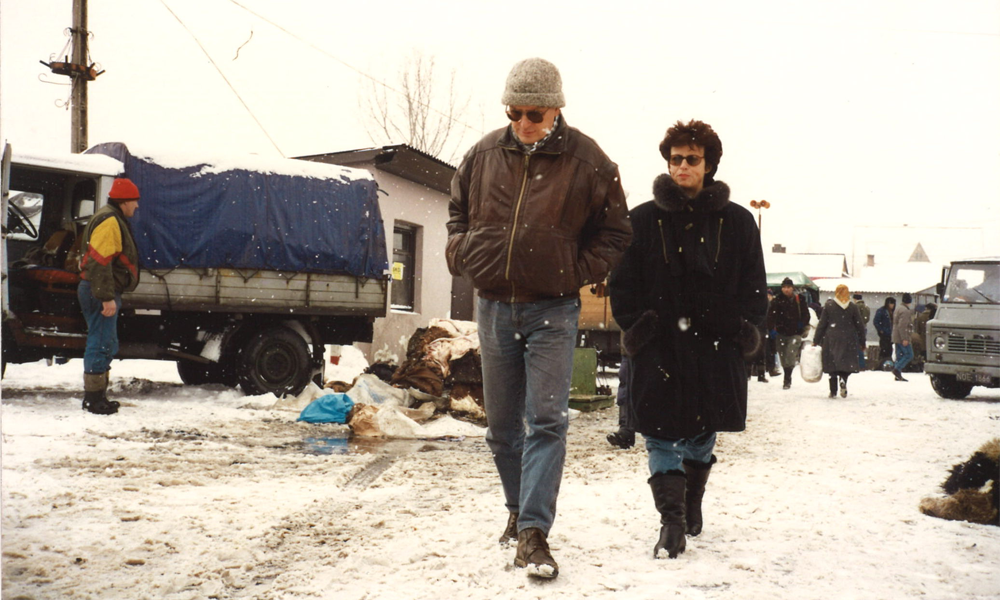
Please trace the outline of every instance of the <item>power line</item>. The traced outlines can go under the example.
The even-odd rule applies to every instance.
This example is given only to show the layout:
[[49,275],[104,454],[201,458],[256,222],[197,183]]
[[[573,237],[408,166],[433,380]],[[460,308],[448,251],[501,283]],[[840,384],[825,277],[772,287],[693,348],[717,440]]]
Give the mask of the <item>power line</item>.
[[267,131],[263,125],[247,104],[233,85],[229,80],[197,37],[171,8],[166,4],[165,0],[160,0],[161,3],[191,36],[223,79],[227,84],[270,142],[271,142],[282,158],[287,158],[277,144]]
[[[230,2],[261,20],[292,37],[307,46],[317,51],[377,84],[401,96],[407,96],[404,92],[391,86],[384,81],[358,68],[334,55],[322,48],[260,14],[246,7],[236,0],[229,0]],[[457,119],[427,103],[416,100],[416,102],[450,121],[474,132],[481,133],[481,130],[467,124]]]

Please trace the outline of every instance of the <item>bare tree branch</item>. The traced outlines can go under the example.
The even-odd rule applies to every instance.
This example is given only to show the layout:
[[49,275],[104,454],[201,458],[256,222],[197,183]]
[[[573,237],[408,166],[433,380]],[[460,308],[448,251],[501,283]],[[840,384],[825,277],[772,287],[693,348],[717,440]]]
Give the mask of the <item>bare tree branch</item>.
[[368,93],[362,102],[367,107],[365,127],[372,142],[377,144],[404,143],[452,164],[459,155],[461,140],[469,127],[460,121],[471,100],[468,96],[460,99],[456,90],[456,73],[452,71],[448,80],[446,89],[442,92],[435,79],[435,59],[417,52],[411,55],[398,71],[396,87],[373,79],[369,81]]

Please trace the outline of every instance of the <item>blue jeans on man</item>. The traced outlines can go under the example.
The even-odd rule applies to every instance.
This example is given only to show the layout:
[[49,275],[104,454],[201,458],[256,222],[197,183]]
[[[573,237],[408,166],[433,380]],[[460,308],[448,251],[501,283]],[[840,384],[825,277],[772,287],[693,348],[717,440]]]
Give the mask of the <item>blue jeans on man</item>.
[[579,298],[559,299],[519,303],[505,303],[479,298],[478,303],[478,325],[483,369],[484,403],[489,427],[486,437],[501,479],[508,511],[519,514],[517,529],[538,528],[547,535],[555,518],[556,504],[566,453],[566,434],[568,430],[568,403],[580,307]]
[[904,344],[895,344],[896,358],[894,367],[897,372],[902,372],[905,367],[910,363],[914,356],[912,344],[902,345]]
[[84,317],[88,327],[88,333],[84,356],[84,374],[101,374],[110,370],[111,362],[118,350],[117,320],[121,305],[121,296],[116,294],[115,299],[118,309],[113,316],[107,317],[102,314],[103,302],[93,296],[90,281],[82,280],[78,287],[78,297]]

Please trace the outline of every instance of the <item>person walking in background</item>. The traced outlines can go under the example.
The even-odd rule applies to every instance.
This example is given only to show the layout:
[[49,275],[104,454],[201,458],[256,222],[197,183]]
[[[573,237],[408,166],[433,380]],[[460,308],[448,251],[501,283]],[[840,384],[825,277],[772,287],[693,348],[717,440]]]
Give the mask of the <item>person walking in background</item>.
[[[765,328],[767,333],[765,346],[766,348],[766,366],[768,374],[773,377],[777,377],[780,373],[777,368],[777,332],[767,324],[765,319]],[[768,310],[770,306],[774,298],[774,293],[769,287],[767,290]]]
[[784,374],[783,389],[789,389],[791,385],[791,378],[794,368],[798,361],[801,347],[802,337],[810,320],[809,309],[806,302],[794,290],[794,285],[791,279],[786,277],[782,280],[781,293],[771,302],[767,315],[767,327],[777,332],[777,349]]
[[514,565],[537,577],[556,578],[559,570],[546,541],[553,523],[565,459],[569,393],[580,308],[579,289],[584,285],[604,281],[630,242],[631,230],[618,168],[592,139],[568,125],[561,109],[565,104],[560,73],[553,63],[535,57],[518,62],[509,73],[502,99],[510,125],[487,134],[467,152],[453,178],[446,256],[450,274],[467,278],[478,291],[478,325],[483,369],[484,401],[488,424],[487,438],[500,478],[509,515],[500,543],[517,542]]
[[865,329],[864,337],[862,347],[859,352],[859,367],[861,371],[867,370],[866,360],[867,340],[867,326],[870,320],[870,309],[865,303],[861,294],[855,293],[852,298],[860,313]]
[[108,373],[113,359],[118,350],[117,318],[120,310],[122,293],[134,290],[139,283],[138,252],[128,220],[133,216],[138,207],[140,196],[138,188],[127,177],[113,180],[107,203],[90,218],[82,234],[81,281],[78,287],[77,295],[88,329],[84,358],[84,388],[83,409],[96,414],[108,415],[117,413],[121,403],[107,399]]
[[660,175],[653,183],[653,199],[630,211],[634,238],[610,281],[612,313],[623,330],[623,350],[632,361],[629,391],[635,429],[643,435],[648,454],[651,490],[662,528],[652,551],[657,558],[663,552],[673,559],[686,550],[686,535],[697,536],[703,529],[702,503],[710,471],[717,459],[713,453],[718,432],[745,430],[748,397],[745,358],[756,352],[762,341],[757,327],[766,315],[766,278],[759,234],[753,214],[731,201],[728,185],[714,179],[722,154],[721,140],[709,125],[697,120],[670,126],[659,150],[669,166],[669,174]]
[[879,367],[882,368],[887,362],[891,362],[893,353],[892,348],[892,334],[895,308],[896,304],[895,298],[890,296],[885,301],[883,307],[876,310],[875,316],[873,322],[879,337],[880,350],[879,359]]
[[929,303],[925,306],[923,311],[918,313],[913,319],[914,327],[911,346],[912,346],[914,355],[914,361],[919,363],[921,366],[926,362],[928,345],[926,335],[927,323],[935,318],[937,309],[937,305],[933,303]]
[[619,411],[619,426],[618,430],[607,435],[608,442],[613,446],[623,449],[630,449],[635,444],[635,428],[631,425],[630,410],[630,397],[628,380],[631,374],[630,359],[623,353],[619,368],[619,385],[616,400]]
[[894,311],[892,333],[892,341],[895,346],[896,356],[893,371],[896,381],[908,381],[902,377],[902,371],[910,362],[913,358],[912,336],[913,332],[912,312],[909,305],[913,301],[910,293],[903,293],[901,300],[903,304]]
[[823,371],[829,374],[830,398],[835,398],[838,393],[838,379],[840,397],[847,398],[847,381],[850,374],[859,372],[859,348],[864,347],[865,335],[863,318],[856,304],[850,302],[849,288],[841,283],[835,290],[835,297],[827,300],[818,323],[813,340],[814,344],[822,347],[822,355]]

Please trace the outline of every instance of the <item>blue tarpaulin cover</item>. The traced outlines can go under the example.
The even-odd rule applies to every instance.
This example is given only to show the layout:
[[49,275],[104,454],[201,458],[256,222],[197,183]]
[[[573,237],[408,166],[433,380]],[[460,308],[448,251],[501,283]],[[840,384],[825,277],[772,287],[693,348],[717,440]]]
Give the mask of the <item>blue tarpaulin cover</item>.
[[314,400],[302,410],[297,420],[313,423],[346,423],[348,414],[355,403],[344,393],[333,393],[319,397]]
[[384,228],[377,200],[377,184],[367,171],[290,159],[265,160],[251,157],[235,160],[199,162],[195,159],[163,159],[129,151],[123,143],[106,143],[92,147],[86,153],[107,155],[124,163],[124,173],[140,188],[141,202],[131,222],[139,252],[140,265],[147,269],[168,269],[177,267],[255,269],[321,273],[345,273],[360,277],[383,279],[388,266]]

